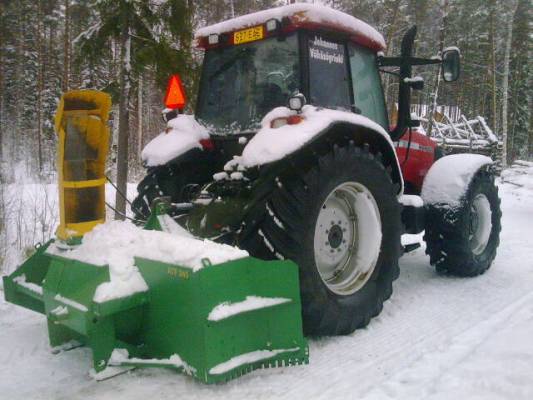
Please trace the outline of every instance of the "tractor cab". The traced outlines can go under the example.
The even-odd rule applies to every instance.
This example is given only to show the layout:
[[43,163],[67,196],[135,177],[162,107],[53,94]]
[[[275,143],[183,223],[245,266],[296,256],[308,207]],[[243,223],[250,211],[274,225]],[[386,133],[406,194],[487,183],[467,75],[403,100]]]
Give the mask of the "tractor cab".
[[203,66],[196,115],[199,120],[211,127],[214,134],[250,133],[257,130],[263,117],[275,107],[287,106],[289,98],[296,93],[302,93],[310,104],[326,108],[357,112],[370,118],[385,128],[388,127],[386,109],[377,64],[377,54],[385,48],[383,37],[366,23],[342,13],[328,9],[328,14],[312,13],[317,9],[310,5],[296,5],[277,8],[279,15],[274,17],[271,10],[255,13],[253,18],[239,18],[200,30],[197,34],[198,45],[206,50]]
[[[287,106],[289,98],[298,93],[303,94],[309,104],[319,107],[347,111],[365,116],[389,132],[389,123],[380,74],[380,67],[400,67],[398,75],[400,79],[399,100],[400,114],[398,124],[392,136],[396,141],[411,124],[409,111],[410,89],[420,89],[424,83],[411,78],[411,65],[441,64],[443,59],[430,59],[414,58],[412,49],[416,28],[411,29],[405,36],[402,46],[402,54],[398,57],[384,57],[385,42],[381,34],[361,20],[335,10],[310,4],[294,4],[237,18],[199,30],[196,36],[199,47],[206,50],[203,66],[196,110],[196,117],[210,128],[212,135],[246,134],[257,131],[264,116],[275,107]],[[443,77],[446,82],[457,79],[459,71],[458,50],[454,49],[447,52],[443,66]]]

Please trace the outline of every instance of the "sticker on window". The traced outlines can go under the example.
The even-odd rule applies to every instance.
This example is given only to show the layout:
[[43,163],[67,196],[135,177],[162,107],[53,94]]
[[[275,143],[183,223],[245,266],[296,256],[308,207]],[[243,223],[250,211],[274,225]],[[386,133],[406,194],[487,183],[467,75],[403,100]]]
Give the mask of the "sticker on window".
[[344,47],[336,43],[327,41],[316,35],[313,40],[309,42],[309,46],[310,58],[320,61],[326,62],[330,64],[344,64]]

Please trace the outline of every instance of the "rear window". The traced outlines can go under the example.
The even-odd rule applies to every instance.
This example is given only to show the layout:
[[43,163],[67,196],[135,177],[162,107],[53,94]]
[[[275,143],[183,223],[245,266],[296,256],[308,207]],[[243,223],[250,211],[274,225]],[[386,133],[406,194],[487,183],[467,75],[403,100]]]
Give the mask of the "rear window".
[[308,40],[309,58],[309,71],[310,103],[314,105],[335,109],[341,109],[349,111],[351,107],[349,84],[348,70],[344,44],[340,42],[332,41],[316,34],[310,36]]
[[354,44],[350,44],[349,47],[351,72],[353,85],[354,99],[355,106],[359,109],[361,114],[365,116],[379,124],[387,130],[388,128],[388,121],[380,75],[377,66],[375,53],[370,50]]

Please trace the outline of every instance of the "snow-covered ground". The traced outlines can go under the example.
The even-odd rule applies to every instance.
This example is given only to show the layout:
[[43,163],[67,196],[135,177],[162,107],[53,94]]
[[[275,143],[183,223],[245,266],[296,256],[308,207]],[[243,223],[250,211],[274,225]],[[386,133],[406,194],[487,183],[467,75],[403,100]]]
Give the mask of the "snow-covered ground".
[[[0,275],[9,273],[24,260],[25,256],[32,251],[36,243],[44,243],[54,236],[59,217],[58,202],[58,188],[57,184],[22,182],[8,184],[0,188],[0,200],[3,204],[4,210],[4,220],[5,231],[0,233]],[[106,203],[114,206],[116,191],[109,182],[106,186]],[[136,185],[129,183],[127,196],[130,201],[136,196]],[[107,219],[112,219],[115,212],[106,206]]]
[[316,399],[533,399],[533,213],[533,164],[506,171],[500,188],[503,212],[503,228],[498,255],[491,269],[481,277],[465,279],[436,275],[422,248],[401,258],[401,274],[394,286],[394,293],[381,315],[373,320],[368,327],[349,336],[310,341],[310,364],[306,366],[258,371],[226,384],[207,386],[170,370],[150,369],[134,370],[109,380],[97,383],[88,376],[91,365],[90,351],[80,348],[54,355],[50,353],[47,338],[45,318],[0,300],[0,399],[12,400],[25,399],[172,399],[176,398],[199,399],[209,398],[256,399]]

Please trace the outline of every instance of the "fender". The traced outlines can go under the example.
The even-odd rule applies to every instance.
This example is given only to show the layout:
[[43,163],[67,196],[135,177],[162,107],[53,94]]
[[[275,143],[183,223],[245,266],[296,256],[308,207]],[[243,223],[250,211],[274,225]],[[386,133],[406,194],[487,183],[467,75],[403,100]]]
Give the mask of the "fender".
[[273,120],[286,119],[297,114],[285,107],[280,107],[271,111],[262,121],[262,127],[246,146],[237,161],[246,168],[263,166],[298,156],[310,151],[320,153],[324,146],[349,140],[353,140],[357,146],[368,146],[373,154],[380,154],[385,165],[390,167],[393,182],[399,185],[399,194],[403,194],[403,179],[394,145],[385,129],[365,116],[344,111],[324,109],[319,109],[313,106],[307,105],[302,110],[300,122],[293,124],[288,123],[279,127],[270,127]]
[[391,166],[391,177],[393,182],[399,185],[398,195],[402,195],[404,191],[404,181],[395,146],[384,129],[379,126],[381,130],[376,129],[361,124],[342,121],[336,121],[320,132],[308,146],[315,146],[325,142],[325,141],[334,142],[338,139],[347,138],[354,141],[355,145],[360,146],[369,145],[371,153],[376,154],[380,152],[385,165]]

